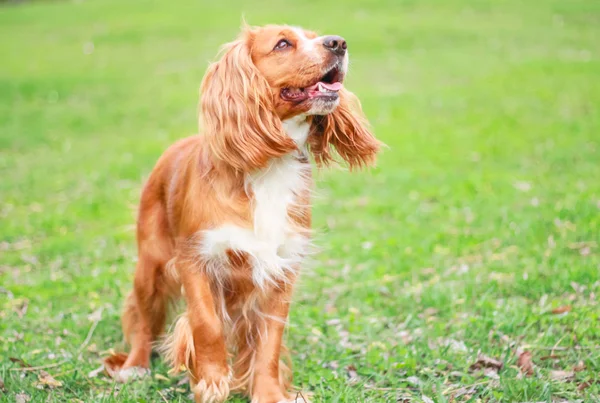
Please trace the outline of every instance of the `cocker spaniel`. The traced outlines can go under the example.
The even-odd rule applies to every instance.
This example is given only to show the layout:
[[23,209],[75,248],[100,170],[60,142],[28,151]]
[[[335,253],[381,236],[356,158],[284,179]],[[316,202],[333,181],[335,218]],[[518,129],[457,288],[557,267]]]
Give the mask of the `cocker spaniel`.
[[107,358],[105,365],[115,379],[123,381],[148,371],[152,346],[164,332],[169,303],[179,298],[185,299],[186,312],[180,315],[163,341],[162,350],[175,371],[187,370],[196,402],[223,402],[232,390],[246,394],[255,403],[270,403],[296,401],[290,392],[291,372],[282,341],[295,282],[309,245],[311,221],[310,192],[312,183],[309,156],[313,156],[317,166],[328,165],[338,154],[352,169],[372,165],[381,145],[370,132],[357,98],[342,85],[348,68],[348,43],[340,36],[319,36],[312,32],[289,26],[245,27],[237,39],[223,47],[220,60],[209,66],[201,86],[200,113],[201,134],[180,140],[169,148],[158,161],[142,191],[137,227],[138,259],[132,292],[126,300],[122,321],[124,334],[131,347],[130,354],[117,354]]

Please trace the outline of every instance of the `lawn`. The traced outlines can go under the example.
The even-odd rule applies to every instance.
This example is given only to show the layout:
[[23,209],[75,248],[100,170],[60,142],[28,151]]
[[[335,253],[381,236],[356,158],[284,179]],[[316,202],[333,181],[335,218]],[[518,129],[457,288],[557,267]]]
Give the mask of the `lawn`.
[[176,139],[195,133],[198,87],[206,67],[221,44],[235,37],[243,14],[250,24],[287,23],[346,37],[352,61],[347,86],[359,96],[377,136],[389,146],[372,171],[351,174],[340,168],[320,171],[314,202],[314,224],[319,251],[306,266],[295,297],[287,339],[293,353],[295,383],[319,402],[515,402],[600,401],[600,46],[600,3],[596,0],[431,0],[259,2],[224,1],[109,1],[6,2],[0,8],[0,335],[0,401],[15,402],[146,402],[187,401],[189,389],[170,376],[159,357],[152,362],[153,378],[127,385],[116,385],[103,374],[91,374],[111,348],[124,349],[120,324],[120,307],[130,288],[136,256],[133,227],[141,185],[162,151]]

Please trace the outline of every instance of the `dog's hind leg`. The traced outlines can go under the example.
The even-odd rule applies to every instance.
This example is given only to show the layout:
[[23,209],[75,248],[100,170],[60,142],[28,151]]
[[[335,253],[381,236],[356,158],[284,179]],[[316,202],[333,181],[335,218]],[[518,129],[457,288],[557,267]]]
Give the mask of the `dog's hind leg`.
[[110,372],[116,380],[123,382],[127,381],[131,378],[146,374],[149,367],[152,344],[164,330],[169,300],[178,290],[177,282],[168,271],[166,267],[172,255],[172,246],[168,235],[164,212],[157,202],[153,207],[141,212],[138,224],[138,239],[139,259],[135,271],[134,288],[127,298],[125,304],[122,319],[122,326],[126,341],[131,345],[131,351],[122,364],[113,360],[112,368],[108,368],[111,364],[110,357],[105,363]]

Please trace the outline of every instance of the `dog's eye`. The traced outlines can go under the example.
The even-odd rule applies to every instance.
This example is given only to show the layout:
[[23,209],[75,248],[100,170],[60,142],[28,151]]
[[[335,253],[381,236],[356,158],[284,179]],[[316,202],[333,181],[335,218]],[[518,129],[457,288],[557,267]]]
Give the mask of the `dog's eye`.
[[291,47],[291,43],[288,40],[284,39],[280,39],[282,40],[278,41],[274,48],[276,50],[280,50],[285,49],[289,47]]

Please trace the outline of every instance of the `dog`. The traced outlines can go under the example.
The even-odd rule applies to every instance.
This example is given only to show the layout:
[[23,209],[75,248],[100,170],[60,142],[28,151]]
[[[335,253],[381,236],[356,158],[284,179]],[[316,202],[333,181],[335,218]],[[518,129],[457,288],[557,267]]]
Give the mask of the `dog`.
[[[137,222],[138,259],[132,291],[126,300],[122,320],[125,339],[132,346],[129,354],[117,354],[107,359],[105,364],[115,379],[125,381],[148,371],[153,343],[164,337],[162,351],[175,371],[187,370],[195,402],[225,402],[231,390],[243,393],[254,403],[271,403],[296,401],[290,392],[291,372],[282,341],[295,282],[303,259],[309,250],[311,234],[310,192],[312,184],[310,154],[318,166],[326,166],[342,157],[351,170],[374,165],[381,144],[372,134],[357,98],[343,86],[349,62],[346,40],[339,36],[321,36],[298,27],[269,25],[262,27],[244,26],[237,39],[223,47],[219,60],[209,66],[201,85],[200,120],[201,134],[177,141],[161,156],[143,188]],[[185,301],[186,312],[179,316],[167,337],[163,336],[169,303],[180,298]]]

